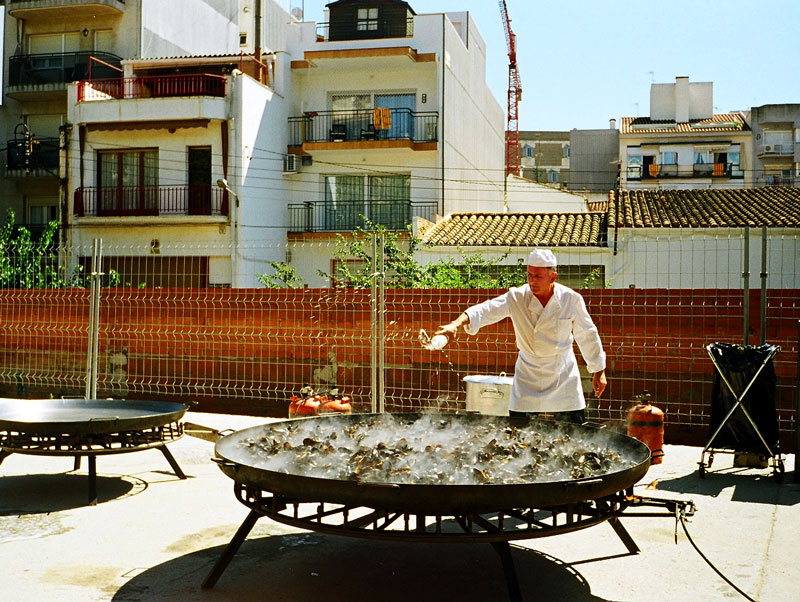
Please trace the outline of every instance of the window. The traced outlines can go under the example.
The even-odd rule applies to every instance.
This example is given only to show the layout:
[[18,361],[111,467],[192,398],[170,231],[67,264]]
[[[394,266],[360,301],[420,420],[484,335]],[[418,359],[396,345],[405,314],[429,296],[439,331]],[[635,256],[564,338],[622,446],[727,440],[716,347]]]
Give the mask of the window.
[[662,165],[677,165],[677,152],[663,152],[662,155]]
[[526,146],[525,145],[524,150],[525,157],[530,158],[533,156],[533,148],[530,146]]
[[643,158],[641,154],[629,154],[627,158],[627,177],[631,179],[640,179],[642,176],[642,170]]
[[98,190],[98,215],[150,215],[158,213],[158,151],[154,149],[115,151],[99,151],[98,158],[97,184]]
[[348,175],[346,176],[326,176],[325,181],[325,212],[324,226],[327,231],[349,231],[365,225],[365,218],[375,224],[380,224],[394,230],[403,229],[410,221],[410,175],[382,175],[378,176]]
[[558,175],[559,175],[557,171],[551,171],[550,174],[550,182],[552,183],[556,183],[560,180],[558,180]]
[[[331,126],[331,137],[335,129],[344,140],[357,140],[370,138],[391,139],[416,138],[416,93],[375,94],[369,93],[342,93],[330,95],[330,107],[333,112]],[[388,110],[388,120],[382,117],[378,123],[374,108]]]
[[378,28],[378,8],[359,8],[357,14],[357,25],[356,27],[358,31],[376,31]]

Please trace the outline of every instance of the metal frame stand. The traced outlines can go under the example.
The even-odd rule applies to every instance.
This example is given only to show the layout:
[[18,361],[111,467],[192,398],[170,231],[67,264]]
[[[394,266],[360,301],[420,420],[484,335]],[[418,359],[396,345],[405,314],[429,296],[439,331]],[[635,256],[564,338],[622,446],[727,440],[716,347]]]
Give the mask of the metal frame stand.
[[[744,398],[762,371],[780,349],[778,346],[773,346],[754,375],[741,394],[737,395],[718,363],[712,351],[712,345],[708,345],[706,349],[720,377],[736,401],[721,422],[701,452],[701,457],[699,463],[699,477],[704,478],[706,468],[710,468],[713,462],[714,453],[739,453],[733,450],[711,449],[711,445],[735,411],[741,409],[750,425],[763,445],[770,460],[773,470],[773,478],[779,483],[783,482],[785,469],[784,462],[780,453],[774,454],[742,402]],[[705,462],[705,453],[709,454],[708,463]]]
[[[323,502],[301,503],[264,490],[236,482],[233,487],[237,497],[250,511],[202,583],[204,589],[213,588],[258,520],[265,516],[284,524],[312,531],[369,539],[415,542],[443,542],[490,543],[500,557],[511,602],[521,602],[523,598],[510,548],[509,541],[530,539],[576,531],[607,521],[631,555],[641,550],[619,520],[624,510],[631,507],[654,506],[668,510],[660,513],[634,513],[629,516],[670,516],[681,517],[694,515],[694,502],[665,500],[634,496],[631,489],[598,499],[544,509],[517,509],[478,514],[456,514],[448,516],[410,513],[366,507],[355,507]],[[461,531],[454,529],[450,521],[455,522]]]

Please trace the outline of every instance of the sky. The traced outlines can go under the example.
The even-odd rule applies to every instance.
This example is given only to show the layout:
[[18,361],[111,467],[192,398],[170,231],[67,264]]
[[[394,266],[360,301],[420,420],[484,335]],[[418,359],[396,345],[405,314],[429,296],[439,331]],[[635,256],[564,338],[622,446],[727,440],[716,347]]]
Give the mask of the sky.
[[[660,2],[617,0],[506,0],[517,42],[517,62],[524,94],[518,110],[520,130],[607,129],[610,118],[632,117],[649,115],[650,83],[674,83],[676,76],[688,76],[690,82],[713,82],[714,113],[724,113],[767,104],[800,103],[800,78],[796,72],[800,57],[800,0],[664,0]],[[505,112],[508,83],[508,56],[498,0],[407,0],[417,14],[469,10],[487,45],[487,82]],[[303,5],[306,21],[324,22],[323,9],[329,0],[290,0],[293,6]]]

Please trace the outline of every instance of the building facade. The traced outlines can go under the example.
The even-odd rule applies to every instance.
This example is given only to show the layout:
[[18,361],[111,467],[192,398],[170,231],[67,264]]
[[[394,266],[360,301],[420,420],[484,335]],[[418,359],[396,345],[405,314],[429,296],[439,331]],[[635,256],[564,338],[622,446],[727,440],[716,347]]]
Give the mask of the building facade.
[[652,84],[650,95],[650,115],[646,117],[623,117],[619,140],[620,172],[620,186],[629,189],[674,189],[743,188],[752,185],[752,168],[751,161],[752,135],[744,113],[713,114],[713,84],[709,82],[690,83],[688,77],[677,77],[674,84]]
[[519,148],[520,176],[538,183],[545,183],[563,188],[568,188],[570,183],[570,170],[571,158],[570,133],[558,131],[519,131]]
[[800,185],[800,104],[770,104],[751,108],[749,121],[751,126],[754,144],[752,163],[754,171],[753,182],[755,186],[796,186]]
[[[36,232],[47,222],[56,219],[65,224],[69,191],[66,184],[64,152],[69,133],[67,86],[70,82],[86,79],[116,78],[121,75],[123,59],[130,58],[238,51],[237,6],[206,0],[177,0],[167,3],[113,0],[13,0],[5,3],[3,51],[4,63],[3,99],[0,108],[0,134],[8,149],[0,170],[0,210],[14,209],[18,223]],[[185,27],[181,17],[189,11],[198,16],[192,28]]]

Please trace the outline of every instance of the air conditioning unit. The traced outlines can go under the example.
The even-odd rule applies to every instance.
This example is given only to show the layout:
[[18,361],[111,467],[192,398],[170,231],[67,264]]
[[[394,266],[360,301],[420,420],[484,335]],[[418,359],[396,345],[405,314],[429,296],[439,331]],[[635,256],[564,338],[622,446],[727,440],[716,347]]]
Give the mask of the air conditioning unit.
[[769,145],[765,145],[767,146],[764,146],[764,152],[769,153],[773,151],[773,146]]
[[294,174],[300,172],[300,159],[298,155],[292,154],[288,154],[284,157],[283,164],[283,174]]

